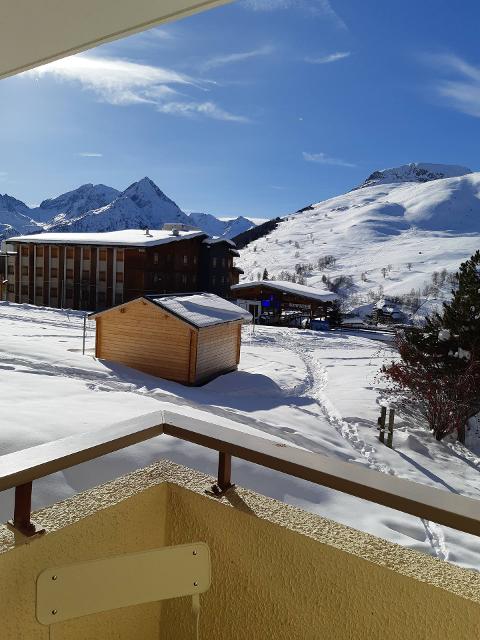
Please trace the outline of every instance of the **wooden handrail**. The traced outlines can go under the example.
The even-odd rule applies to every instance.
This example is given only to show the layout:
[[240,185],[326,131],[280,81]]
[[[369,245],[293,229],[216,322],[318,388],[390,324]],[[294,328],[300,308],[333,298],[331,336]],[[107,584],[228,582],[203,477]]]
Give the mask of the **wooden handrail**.
[[72,436],[0,457],[0,491],[25,485],[37,479],[157,436],[163,433],[220,452],[219,481],[220,490],[230,487],[230,456],[235,457],[296,477],[468,533],[480,536],[480,501],[435,488],[367,469],[357,464],[344,462],[292,446],[287,446],[263,437],[213,424],[170,411],[159,411],[103,429]]

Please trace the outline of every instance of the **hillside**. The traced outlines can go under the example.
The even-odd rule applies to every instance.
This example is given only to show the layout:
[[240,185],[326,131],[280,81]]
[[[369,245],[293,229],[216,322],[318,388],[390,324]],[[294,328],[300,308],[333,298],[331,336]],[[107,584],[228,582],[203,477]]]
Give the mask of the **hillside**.
[[146,177],[130,185],[122,192],[102,184],[86,184],[54,198],[44,200],[38,207],[30,208],[23,202],[6,194],[0,197],[0,240],[13,236],[47,231],[66,232],[93,232],[123,230],[129,228],[142,228],[161,229],[166,222],[177,222],[197,227],[209,235],[230,238],[254,226],[253,222],[241,216],[233,219],[219,219],[212,215],[204,213],[187,214],[171,199],[165,195],[151,179]]
[[392,169],[389,173],[397,176],[396,181],[354,189],[346,194],[312,205],[287,217],[268,236],[250,243],[242,252],[237,264],[245,271],[244,280],[257,279],[266,267],[270,277],[279,277],[282,271],[294,273],[297,265],[307,265],[296,269],[305,283],[313,286],[327,278],[333,281],[340,276],[351,277],[353,282],[346,281],[343,293],[352,297],[355,304],[366,303],[384,294],[391,295],[408,294],[413,290],[421,294],[434,273],[444,269],[454,272],[462,261],[480,247],[480,173],[468,173],[469,169],[464,169],[465,175],[446,178],[433,177],[429,180],[398,182],[400,171]]

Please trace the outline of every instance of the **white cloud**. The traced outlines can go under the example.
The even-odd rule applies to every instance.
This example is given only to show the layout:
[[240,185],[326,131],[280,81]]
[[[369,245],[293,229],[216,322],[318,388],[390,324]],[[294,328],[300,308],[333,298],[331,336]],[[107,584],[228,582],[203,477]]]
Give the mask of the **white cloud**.
[[346,24],[333,8],[331,4],[330,0],[243,0],[243,6],[252,10],[264,12],[289,9],[300,9],[311,13],[329,18],[338,28],[346,30],[348,29]]
[[177,115],[188,117],[203,116],[213,119],[233,122],[246,123],[251,121],[244,116],[232,114],[210,101],[207,102],[169,102],[164,104],[158,105],[157,109],[162,113]]
[[473,65],[458,56],[450,54],[443,54],[439,55],[430,55],[424,56],[425,61],[438,70],[442,75],[451,77],[435,81],[434,86],[435,90],[450,106],[463,113],[476,117],[480,117],[480,68]]
[[305,161],[310,162],[326,165],[330,165],[353,168],[357,165],[353,164],[340,159],[329,156],[322,152],[317,153],[313,153],[303,152],[302,154]]
[[94,152],[79,152],[77,155],[81,157],[90,158],[94,158],[103,157],[103,155],[102,153]]
[[274,50],[273,46],[267,45],[250,51],[227,54],[210,58],[200,65],[201,71],[206,71],[223,66],[244,61],[250,59],[271,54]]
[[107,58],[82,54],[65,58],[48,64],[28,72],[24,75],[39,78],[46,76],[51,76],[59,80],[79,83],[84,89],[92,91],[102,100],[111,104],[120,105],[151,102],[148,92],[156,88],[172,85],[185,85],[192,84],[192,80],[187,76],[168,69],[133,62],[117,58]]
[[6,180],[8,176],[8,172],[4,171],[0,171],[0,181],[2,181]]
[[149,104],[155,107],[159,113],[178,115],[194,115],[232,122],[248,122],[248,118],[230,113],[211,101],[203,102],[188,99],[184,101],[178,87],[198,89],[201,85],[205,86],[205,82],[200,83],[187,75],[166,68],[132,62],[128,60],[80,54],[51,63],[25,73],[27,77],[41,78],[50,76],[59,81],[75,83],[81,86],[84,90],[93,92],[100,100],[113,105],[122,105]]
[[304,58],[305,62],[313,64],[326,64],[338,61],[339,60],[344,59],[350,56],[352,52],[336,52],[325,56],[317,57],[308,57]]

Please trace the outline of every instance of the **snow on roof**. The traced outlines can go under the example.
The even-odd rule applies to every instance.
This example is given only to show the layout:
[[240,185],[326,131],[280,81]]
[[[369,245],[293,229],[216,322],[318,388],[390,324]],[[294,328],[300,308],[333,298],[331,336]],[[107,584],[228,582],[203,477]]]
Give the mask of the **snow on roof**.
[[251,321],[252,317],[246,310],[214,294],[206,293],[199,293],[195,294],[175,295],[159,296],[151,295],[146,297],[147,299],[198,328],[202,328],[224,323],[241,320],[247,321]]
[[202,241],[206,244],[226,243],[230,245],[236,249],[236,245],[232,240],[225,237],[209,237]]
[[337,300],[338,296],[332,292],[294,283],[287,281],[277,281],[262,280],[251,282],[243,283],[231,286],[231,290],[234,291],[261,286],[261,287],[274,289],[293,294],[306,298],[323,302],[327,302]]
[[189,239],[207,235],[201,231],[178,231],[178,235],[173,235],[172,231],[164,230],[148,230],[148,236],[145,230],[137,229],[128,229],[119,231],[86,233],[43,233],[9,238],[7,242],[66,244],[77,244],[107,246],[127,246],[144,247],[155,246],[185,239]]

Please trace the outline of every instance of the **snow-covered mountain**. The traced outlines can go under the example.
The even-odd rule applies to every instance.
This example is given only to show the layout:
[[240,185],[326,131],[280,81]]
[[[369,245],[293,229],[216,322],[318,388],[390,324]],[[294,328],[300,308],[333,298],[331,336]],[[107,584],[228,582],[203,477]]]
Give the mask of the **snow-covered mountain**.
[[158,229],[168,222],[179,222],[197,227],[210,235],[231,238],[255,225],[241,216],[231,220],[221,220],[209,214],[185,214],[174,201],[167,197],[151,179],[146,177],[130,185],[124,192],[102,184],[86,184],[55,198],[44,200],[38,207],[30,208],[24,203],[8,195],[0,196],[0,239],[22,234],[27,234],[43,230],[69,232],[93,232],[119,230],[130,228],[145,228]]
[[76,218],[89,211],[103,207],[110,203],[121,194],[119,191],[111,187],[102,184],[94,185],[90,183],[81,186],[74,190],[70,191],[55,198],[44,200],[38,208],[31,209],[31,213],[32,217],[39,221],[55,223],[61,223]]
[[20,233],[33,233],[41,230],[41,226],[31,218],[31,211],[27,205],[23,202],[6,194],[0,194],[0,239]]
[[[472,173],[467,169],[462,169],[463,176],[447,178],[435,177],[425,182],[414,170],[415,178],[402,167],[381,172],[383,182],[351,191],[346,194],[315,204],[287,217],[267,236],[251,243],[242,250],[238,264],[245,272],[243,280],[257,279],[266,267],[270,276],[285,278],[285,272],[294,273],[297,265],[307,265],[302,271],[305,283],[314,286],[326,278],[351,277],[353,282],[349,288],[350,295],[355,295],[360,303],[382,290],[387,295],[407,294],[413,289],[422,291],[434,272],[446,269],[450,272],[456,271],[460,263],[480,247],[480,173]],[[445,173],[459,173],[459,167],[443,167]],[[406,179],[402,183],[398,177],[403,174]],[[327,256],[333,256],[334,260],[323,260]],[[437,165],[415,165],[425,167],[434,167]]]
[[190,224],[196,226],[212,236],[220,236],[228,238],[232,238],[256,225],[253,222],[242,216],[232,219],[219,219],[210,214],[193,212],[189,214]]
[[399,167],[375,171],[360,185],[355,189],[383,184],[387,184],[409,182],[418,182],[422,183],[445,178],[463,176],[472,173],[470,169],[462,166],[441,164],[421,163],[410,163]]

